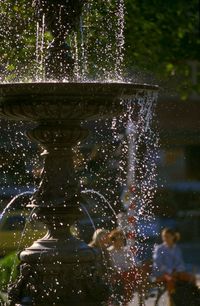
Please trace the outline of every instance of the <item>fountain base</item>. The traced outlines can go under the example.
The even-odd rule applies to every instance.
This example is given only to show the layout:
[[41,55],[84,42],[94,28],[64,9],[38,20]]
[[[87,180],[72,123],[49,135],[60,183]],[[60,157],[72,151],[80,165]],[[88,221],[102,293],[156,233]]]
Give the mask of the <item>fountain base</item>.
[[[103,299],[104,291],[104,287],[100,288],[100,276],[101,258],[99,253],[90,248],[84,243],[74,238],[71,238],[66,241],[64,246],[56,241],[42,240],[38,241],[30,248],[21,253],[21,257],[20,276],[17,280],[11,287],[9,291],[9,297],[12,306],[19,303],[23,305],[49,305],[64,305],[68,306],[75,305],[100,305]],[[55,249],[49,248],[49,243],[50,245]]]

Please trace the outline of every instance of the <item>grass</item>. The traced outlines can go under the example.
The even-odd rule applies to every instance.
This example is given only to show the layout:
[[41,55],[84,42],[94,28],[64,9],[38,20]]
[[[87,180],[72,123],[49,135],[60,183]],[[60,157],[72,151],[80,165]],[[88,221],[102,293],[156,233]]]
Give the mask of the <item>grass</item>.
[[19,261],[18,257],[16,253],[11,253],[0,260],[0,300],[5,301],[7,298],[7,293],[6,295],[8,285],[12,282],[17,278],[19,272],[17,266],[18,268]]

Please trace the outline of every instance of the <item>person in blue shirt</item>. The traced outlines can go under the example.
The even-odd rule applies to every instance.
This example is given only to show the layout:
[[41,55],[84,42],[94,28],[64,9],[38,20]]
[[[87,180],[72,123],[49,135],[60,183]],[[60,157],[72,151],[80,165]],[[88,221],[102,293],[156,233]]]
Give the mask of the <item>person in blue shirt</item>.
[[159,245],[156,246],[153,253],[153,266],[154,274],[156,277],[160,277],[164,274],[168,274],[170,275],[175,272],[181,272],[185,271],[185,265],[183,260],[182,253],[179,247],[176,243],[179,239],[179,233],[175,232],[174,230],[169,228],[164,228],[161,234],[163,243]]
[[168,228],[163,229],[161,234],[162,240],[162,244],[156,246],[153,252],[153,274],[157,282],[164,282],[168,291],[170,297],[175,291],[175,287],[176,281],[180,280],[183,281],[187,281],[195,283],[195,279],[193,275],[191,275],[185,271],[185,265],[183,260],[182,253],[178,245],[177,246],[177,242],[180,238],[180,235],[174,229]]

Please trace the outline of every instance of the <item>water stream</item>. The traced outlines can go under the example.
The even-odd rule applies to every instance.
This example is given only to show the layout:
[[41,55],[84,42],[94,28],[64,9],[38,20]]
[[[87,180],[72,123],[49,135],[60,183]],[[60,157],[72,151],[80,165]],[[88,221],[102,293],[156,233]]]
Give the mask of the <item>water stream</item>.
[[82,193],[88,194],[87,193],[91,194],[95,194],[97,195],[104,200],[104,201],[108,206],[112,212],[115,217],[117,217],[117,215],[111,204],[109,202],[105,197],[106,196],[104,196],[99,192],[92,189],[85,189],[87,190],[83,190]]
[[41,25],[38,21],[37,23],[36,38],[36,63],[38,71],[37,70],[36,77],[36,81],[43,80],[45,80],[45,64],[44,60],[45,44],[45,15],[43,15]]
[[[124,38],[124,0],[117,0],[113,1],[107,0],[103,1],[99,1],[88,0],[84,7],[82,16],[77,31],[67,36],[67,43],[72,49],[74,55],[75,65],[75,80],[84,81],[84,80],[123,81]],[[46,50],[52,40],[52,35],[47,31],[45,14],[41,15],[40,21],[35,21],[38,14],[35,7],[30,6],[28,3],[22,5],[19,1],[14,4],[9,3],[9,0],[4,2],[0,3],[1,33],[2,38],[0,45],[2,51],[3,59],[1,69],[2,81],[8,82],[13,81],[17,82],[28,81],[45,81],[45,58]],[[8,52],[13,57],[7,57]]]
[[[16,254],[19,254],[20,249],[21,251],[21,245],[22,247],[23,240],[25,237],[27,229],[30,223],[30,222],[35,210],[35,208],[33,208],[28,216],[27,218],[26,216],[26,221],[23,229],[21,234],[20,241],[19,239],[16,251]],[[17,258],[15,258],[15,262],[14,260],[12,268],[9,281],[8,286],[12,283],[13,279],[14,268],[15,268]]]
[[85,205],[81,203],[80,205],[82,209],[85,213],[86,215],[89,219],[93,228],[94,232],[95,232],[97,228],[96,227],[92,218],[88,210]]
[[[12,207],[15,203],[16,200],[25,195],[31,195],[29,196],[33,195],[33,192],[31,191],[27,191],[20,193],[13,197],[3,210],[0,214],[0,221],[1,223],[1,219],[4,217],[5,213],[9,212],[10,207],[12,209],[14,208]],[[21,208],[23,209],[27,208],[25,207]]]

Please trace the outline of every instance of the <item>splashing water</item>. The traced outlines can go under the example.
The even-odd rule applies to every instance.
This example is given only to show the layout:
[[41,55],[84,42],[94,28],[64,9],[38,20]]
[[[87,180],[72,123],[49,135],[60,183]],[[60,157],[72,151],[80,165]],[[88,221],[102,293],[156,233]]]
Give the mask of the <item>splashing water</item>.
[[115,71],[116,78],[120,80],[123,80],[123,70],[122,70],[124,59],[124,9],[125,11],[124,4],[124,0],[117,0],[116,3],[116,15],[117,19],[116,36],[116,51],[115,53],[117,56],[116,55]]
[[117,0],[113,1],[108,0],[104,1],[89,1],[85,8],[82,23],[82,37],[85,37],[82,41],[82,50],[84,50],[84,58],[82,58],[82,63],[86,58],[86,69],[88,70],[83,69],[85,75],[90,79],[109,81],[114,80],[122,80],[123,68],[122,70],[123,63],[124,41],[124,0]]
[[85,189],[87,190],[83,190],[82,193],[87,193],[85,194],[89,193],[98,195],[98,196],[104,200],[104,201],[108,206],[111,210],[114,216],[117,217],[117,215],[115,211],[107,199],[99,192],[92,189]]
[[[70,34],[66,38],[68,44],[71,48],[74,55],[75,67],[75,75],[74,79],[79,81],[90,80],[98,80],[109,81],[113,80],[118,81],[123,79],[124,27],[124,0],[106,1],[97,1],[89,0],[84,6],[83,13],[80,22],[80,26],[76,33]],[[2,75],[2,81],[10,82],[11,81],[19,82],[24,81],[45,81],[45,57],[48,47],[52,41],[52,36],[46,26],[46,21],[45,14],[41,14],[41,19],[38,23],[34,8],[27,3],[18,1],[14,4],[7,2],[0,2],[1,37],[3,38],[0,43],[0,47],[3,53],[1,69]]]
[[[156,235],[154,231],[154,216],[153,212],[154,208],[153,202],[157,186],[156,175],[156,169],[158,154],[158,138],[156,132],[152,130],[153,114],[154,114],[153,110],[156,104],[156,96],[148,97],[138,99],[138,105],[133,101],[131,99],[128,103],[127,138],[128,138],[125,151],[129,156],[128,161],[127,174],[126,198],[124,203],[127,210],[127,219],[129,224],[127,232],[128,243],[135,253],[145,256],[147,245],[144,243],[146,239]],[[138,239],[141,240],[142,244],[138,244]]]
[[[35,210],[35,208],[33,208],[30,213],[26,219],[26,221],[24,225],[24,227],[21,234],[20,240],[18,242],[16,253],[17,254],[18,254],[21,248],[21,246],[23,242],[24,236],[25,238],[27,228],[29,224]],[[12,268],[11,270],[10,277],[8,284],[8,286],[12,283],[13,279],[14,270],[17,258],[15,258],[15,262],[14,260]]]
[[[156,175],[158,152],[158,137],[153,126],[153,119],[157,96],[147,92],[146,97],[138,97],[128,100],[122,102],[124,106],[124,112],[121,116],[103,122],[99,119],[92,127],[94,132],[90,139],[83,145],[84,151],[81,147],[77,148],[77,154],[81,158],[82,164],[82,171],[78,171],[82,184],[82,189],[87,188],[87,184],[94,188],[86,192],[93,192],[97,189],[101,196],[103,196],[111,210],[115,212],[114,217],[121,222],[120,226],[126,234],[128,245],[132,248],[133,252],[145,257],[148,248],[145,241],[157,235],[154,216],[154,198],[157,186]],[[124,222],[119,220],[118,215],[125,207]]]
[[8,212],[11,207],[12,209],[12,205],[14,205],[16,200],[19,199],[25,195],[33,195],[33,191],[27,191],[23,192],[19,194],[18,194],[11,199],[11,200],[3,210],[0,214],[0,221],[1,223],[1,219],[4,217],[5,213],[7,213]]
[[39,22],[37,22],[36,47],[36,62],[38,69],[37,73],[36,74],[36,81],[43,80],[45,80],[45,65],[44,61],[45,35],[45,15],[43,15],[42,18],[42,22],[41,26]]
[[83,211],[85,212],[89,219],[92,225],[94,232],[95,232],[97,228],[96,227],[92,218],[88,210],[85,205],[81,203],[80,205]]

